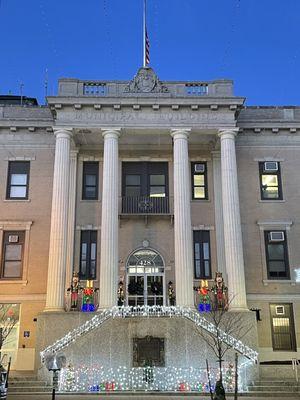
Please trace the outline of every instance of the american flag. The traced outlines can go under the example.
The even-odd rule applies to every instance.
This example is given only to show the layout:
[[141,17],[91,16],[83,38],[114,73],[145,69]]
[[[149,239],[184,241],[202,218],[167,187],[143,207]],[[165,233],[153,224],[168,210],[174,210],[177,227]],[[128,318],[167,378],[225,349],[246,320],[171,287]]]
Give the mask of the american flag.
[[150,62],[150,43],[147,31],[147,27],[145,30],[145,65],[148,65]]

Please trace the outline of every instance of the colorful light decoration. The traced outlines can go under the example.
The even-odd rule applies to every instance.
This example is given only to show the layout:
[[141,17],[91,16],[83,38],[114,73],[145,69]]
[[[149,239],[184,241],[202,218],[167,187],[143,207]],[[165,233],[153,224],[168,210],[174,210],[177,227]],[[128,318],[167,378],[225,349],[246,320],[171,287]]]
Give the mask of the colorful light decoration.
[[141,306],[114,307],[99,312],[92,318],[79,327],[74,329],[58,340],[53,344],[44,349],[40,354],[43,362],[47,354],[55,354],[68,346],[79,338],[97,328],[110,318],[147,317],[181,317],[190,321],[196,326],[216,335],[218,334],[222,341],[253,362],[256,362],[258,358],[258,353],[237,339],[218,328],[195,310],[186,307],[174,306],[146,306]]
[[[59,388],[60,392],[72,391],[73,392],[104,392],[127,391],[150,391],[173,392],[188,392],[209,393],[209,387],[206,368],[191,368],[165,367],[147,367],[129,368],[120,366],[116,368],[107,368],[97,365],[91,367],[82,365],[76,369],[72,368],[72,381],[73,385],[70,389],[70,371],[66,368],[62,369],[60,375]],[[210,377],[213,391],[216,382],[219,378],[219,370],[216,368],[210,370]],[[232,372],[232,367],[226,364],[223,370],[223,376],[228,375],[228,371]],[[153,379],[145,381],[144,377],[150,368]],[[231,381],[228,385],[224,382],[225,387],[228,392],[233,391],[233,387]]]

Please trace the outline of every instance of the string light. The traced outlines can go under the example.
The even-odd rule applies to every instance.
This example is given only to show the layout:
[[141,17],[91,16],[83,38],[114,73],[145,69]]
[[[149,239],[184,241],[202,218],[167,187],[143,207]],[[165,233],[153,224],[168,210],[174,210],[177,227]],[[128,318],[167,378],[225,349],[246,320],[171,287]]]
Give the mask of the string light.
[[[205,368],[195,368],[191,367],[187,368],[169,367],[147,367],[129,368],[122,366],[114,368],[107,368],[97,365],[91,366],[82,365],[78,368],[71,367],[62,369],[60,373],[59,388],[59,392],[99,392],[122,391],[138,391],[183,392],[200,392],[205,393],[209,392],[209,386],[207,372]],[[210,377],[213,391],[216,382],[219,378],[219,370],[216,368],[210,370]],[[222,370],[223,376],[234,375],[234,371],[232,364],[228,363]],[[225,389],[229,392],[234,390],[234,385],[232,379],[224,380]]]
[[258,353],[237,339],[218,328],[212,323],[207,320],[195,310],[186,307],[174,306],[146,306],[131,306],[113,307],[99,312],[90,320],[69,332],[53,344],[44,349],[40,354],[43,363],[46,355],[55,354],[68,346],[80,337],[94,330],[111,318],[146,317],[180,317],[193,322],[196,327],[203,329],[217,336],[218,334],[222,341],[246,357],[253,362],[256,362],[258,358]]

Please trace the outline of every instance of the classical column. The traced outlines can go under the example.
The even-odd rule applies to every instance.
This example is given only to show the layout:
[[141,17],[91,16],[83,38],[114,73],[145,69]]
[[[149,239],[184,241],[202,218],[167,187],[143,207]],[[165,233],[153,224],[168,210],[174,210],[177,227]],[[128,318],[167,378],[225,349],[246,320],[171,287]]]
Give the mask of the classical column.
[[49,252],[48,273],[46,305],[45,311],[62,311],[64,308],[65,278],[66,274],[67,239],[68,227],[69,187],[70,148],[70,144],[72,133],[72,129],[54,129],[54,133],[56,138],[53,183],[51,219],[50,242]]
[[103,174],[102,207],[101,238],[100,284],[99,309],[109,308],[117,304],[118,272],[118,181],[118,141],[120,134],[120,129],[106,129],[102,132],[104,139]]
[[238,132],[238,128],[219,129],[219,135],[221,143],[221,158],[222,180],[222,196],[223,208],[224,230],[225,252],[226,266],[228,281],[229,293],[233,296],[230,307],[233,310],[247,310],[245,282],[244,267],[243,248],[240,213],[238,185],[236,157],[235,142],[235,137]]
[[219,151],[212,151],[213,170],[214,190],[214,198],[215,220],[216,243],[217,251],[217,270],[222,273],[224,278],[227,282],[226,264],[225,257],[224,230],[223,227],[224,223],[223,220],[222,191],[221,168],[221,155]]
[[174,144],[173,148],[174,176],[174,233],[175,255],[176,300],[176,305],[183,306],[194,307],[193,281],[193,258],[191,216],[191,207],[190,200],[191,196],[190,181],[190,170],[188,150],[188,143],[189,129],[172,129],[171,134]]
[[66,269],[66,289],[70,287],[74,265],[73,266],[74,258],[74,243],[75,221],[76,194],[77,165],[77,160],[78,150],[71,150],[70,155],[70,167],[69,190],[69,195],[68,218],[68,227],[67,246]]

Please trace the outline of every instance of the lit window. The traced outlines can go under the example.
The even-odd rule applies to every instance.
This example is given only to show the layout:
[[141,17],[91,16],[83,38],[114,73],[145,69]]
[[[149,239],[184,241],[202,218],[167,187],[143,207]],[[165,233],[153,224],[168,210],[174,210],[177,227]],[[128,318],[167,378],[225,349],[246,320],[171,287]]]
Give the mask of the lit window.
[[8,167],[7,191],[6,199],[28,199],[29,175],[30,162],[10,161]]
[[193,162],[192,164],[191,162],[192,188],[192,198],[195,200],[206,200],[208,199],[207,182],[207,166],[206,162]]
[[282,304],[278,305],[274,304],[271,304],[270,307],[271,320],[272,334],[273,350],[290,351],[296,351],[296,342],[295,333],[292,304]]
[[281,179],[280,166],[279,162],[269,161],[264,162],[260,162],[259,165],[260,178],[261,200],[282,200],[282,190]]

